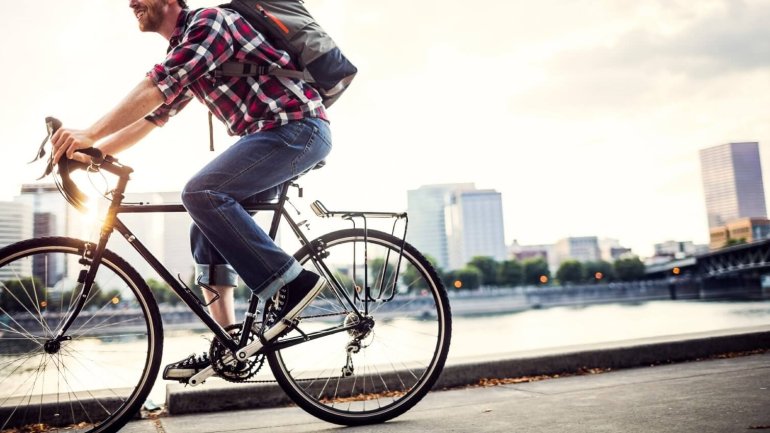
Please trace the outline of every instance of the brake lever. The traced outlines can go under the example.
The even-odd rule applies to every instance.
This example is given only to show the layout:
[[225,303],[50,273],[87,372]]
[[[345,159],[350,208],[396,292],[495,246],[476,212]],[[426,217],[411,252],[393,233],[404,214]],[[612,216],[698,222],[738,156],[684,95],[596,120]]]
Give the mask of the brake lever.
[[[28,163],[32,163],[42,158],[46,155],[45,145],[52,137],[55,132],[62,126],[62,122],[54,117],[48,116],[45,120],[46,123],[47,135],[41,143],[39,147],[35,158]],[[52,155],[50,155],[44,174],[36,180],[40,180],[52,173],[53,167]]]
[[[46,155],[45,145],[62,125],[61,121],[53,117],[46,117],[46,126],[48,134],[40,144],[36,157],[28,163],[32,163],[42,158]],[[105,160],[105,156],[102,151],[96,148],[77,149],[76,152],[80,152],[92,157],[93,165],[100,166]],[[41,180],[52,173],[54,168],[53,159],[53,152],[49,157],[47,165],[43,175],[36,180]]]

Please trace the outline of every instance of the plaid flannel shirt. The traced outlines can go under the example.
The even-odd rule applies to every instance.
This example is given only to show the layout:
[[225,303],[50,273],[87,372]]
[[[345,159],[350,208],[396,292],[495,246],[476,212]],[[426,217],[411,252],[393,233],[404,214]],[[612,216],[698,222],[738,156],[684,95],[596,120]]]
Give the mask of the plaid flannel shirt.
[[147,75],[165,96],[165,103],[145,119],[161,126],[188,104],[194,96],[206,105],[213,114],[227,125],[229,134],[241,136],[272,128],[307,117],[327,119],[320,95],[313,87],[301,80],[266,75],[253,77],[215,77],[212,72],[225,61],[237,61],[295,69],[287,53],[274,47],[239,15],[227,10],[215,8],[205,8],[197,10],[183,10],[178,18],[165,61],[155,66]]

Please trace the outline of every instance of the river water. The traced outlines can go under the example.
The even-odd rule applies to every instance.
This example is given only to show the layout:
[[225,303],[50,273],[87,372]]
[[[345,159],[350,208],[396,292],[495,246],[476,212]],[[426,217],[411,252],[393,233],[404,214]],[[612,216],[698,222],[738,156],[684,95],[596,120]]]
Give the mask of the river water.
[[[632,303],[614,303],[529,309],[513,313],[465,315],[461,312],[496,310],[487,305],[487,309],[469,308],[469,300],[453,298],[452,304],[457,314],[452,319],[453,330],[448,363],[501,359],[536,351],[556,352],[573,350],[572,346],[618,342],[642,338],[661,337],[710,331],[721,331],[770,325],[770,300],[749,302],[683,301],[648,301]],[[67,361],[70,355],[88,353],[89,357],[73,356],[66,367],[67,372],[81,380],[84,389],[92,389],[98,385],[106,388],[122,386],[106,382],[113,379],[121,382],[123,374],[138,374],[137,365],[143,358],[146,348],[140,340],[110,337],[72,342],[63,353]],[[386,320],[377,323],[382,328],[376,339],[380,344],[366,352],[373,363],[389,358],[389,351],[397,350],[399,360],[418,355],[425,347],[425,335],[433,335],[435,322],[415,320]],[[207,351],[210,346],[210,336],[202,330],[191,329],[190,325],[179,324],[166,326],[163,351],[162,366],[183,359],[191,354]],[[24,381],[35,379],[34,385],[57,385],[55,368],[46,369],[53,377],[21,374],[8,377],[3,384],[6,391],[30,385]],[[334,357],[336,350],[344,355],[349,338],[343,333],[338,337],[316,340],[325,356]],[[164,403],[167,383],[158,377],[150,396],[156,404]],[[88,375],[91,366],[108,368],[117,374]],[[272,380],[269,368],[265,365],[254,380]],[[482,301],[496,305],[504,302],[496,297],[483,297]],[[31,361],[27,366],[35,370],[39,365]],[[381,345],[385,350],[384,357],[377,354]],[[212,378],[204,387],[222,379]],[[81,382],[68,384],[76,389]],[[311,365],[316,359],[306,359]],[[302,357],[297,363],[307,362]],[[10,357],[6,363],[15,361]]]
[[[557,350],[571,346],[621,341],[640,338],[668,336],[709,331],[717,331],[758,326],[770,326],[770,301],[743,302],[661,301],[650,301],[630,304],[608,304],[573,307],[557,307],[528,310],[516,313],[453,317],[453,333],[448,363],[458,363],[472,358],[495,359],[535,350]],[[183,358],[194,352],[200,352],[208,348],[208,335],[193,331],[166,331],[163,365]],[[165,401],[165,381],[158,380],[151,396],[155,404]],[[269,368],[265,366],[255,379],[270,379]]]

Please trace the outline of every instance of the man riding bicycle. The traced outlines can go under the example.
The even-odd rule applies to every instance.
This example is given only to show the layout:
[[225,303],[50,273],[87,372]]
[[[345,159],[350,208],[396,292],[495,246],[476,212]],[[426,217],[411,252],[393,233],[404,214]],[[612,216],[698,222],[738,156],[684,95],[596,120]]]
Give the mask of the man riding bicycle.
[[[202,291],[207,303],[220,296],[209,308],[213,318],[223,327],[234,323],[233,294],[239,275],[263,303],[271,298],[279,312],[274,327],[293,319],[323,288],[325,281],[315,273],[306,270],[272,241],[240,203],[255,198],[272,198],[281,184],[318,164],[331,151],[331,139],[326,112],[320,95],[311,85],[299,79],[266,75],[249,77],[215,77],[215,69],[227,61],[239,60],[267,67],[295,68],[288,54],[275,48],[237,13],[219,8],[188,9],[185,0],[129,0],[141,31],[158,33],[170,42],[166,58],[150,70],[145,78],[113,109],[87,129],[60,128],[52,138],[55,164],[64,156],[87,162],[88,157],[74,151],[96,145],[106,154],[116,154],[134,145],[156,127],[162,126],[194,97],[205,104],[211,113],[227,125],[229,134],[240,138],[189,180],[182,192],[182,202],[194,221],[191,231],[191,244],[200,283],[211,288],[214,292]],[[184,381],[211,364],[205,353],[167,365],[163,378]]]

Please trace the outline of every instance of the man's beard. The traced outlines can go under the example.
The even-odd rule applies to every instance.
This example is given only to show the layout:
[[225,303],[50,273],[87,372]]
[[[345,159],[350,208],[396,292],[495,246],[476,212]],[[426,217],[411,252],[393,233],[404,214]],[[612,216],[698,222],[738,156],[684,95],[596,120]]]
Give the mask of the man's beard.
[[139,27],[142,32],[155,32],[159,30],[163,20],[163,8],[165,2],[161,1],[153,3],[147,7],[143,17],[139,21]]

